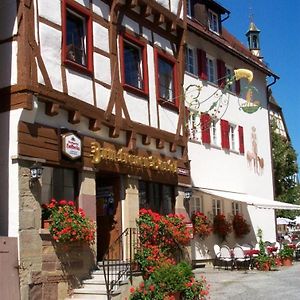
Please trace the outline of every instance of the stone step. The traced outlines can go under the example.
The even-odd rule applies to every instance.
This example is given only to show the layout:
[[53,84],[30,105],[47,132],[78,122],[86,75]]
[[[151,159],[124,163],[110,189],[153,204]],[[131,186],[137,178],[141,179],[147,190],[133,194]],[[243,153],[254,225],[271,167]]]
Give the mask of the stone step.
[[80,294],[75,294],[68,298],[65,298],[65,300],[74,300],[72,299],[81,300],[107,300],[107,295],[101,295],[85,294],[86,295]]

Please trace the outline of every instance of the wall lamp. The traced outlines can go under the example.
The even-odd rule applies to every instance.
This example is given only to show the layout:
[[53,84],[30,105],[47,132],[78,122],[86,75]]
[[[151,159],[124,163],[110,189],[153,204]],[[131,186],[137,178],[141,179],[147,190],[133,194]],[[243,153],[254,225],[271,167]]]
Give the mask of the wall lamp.
[[32,186],[34,182],[35,182],[40,178],[41,178],[43,171],[42,165],[39,163],[35,162],[30,168],[30,186]]
[[193,192],[191,188],[187,188],[189,189],[185,189],[184,192],[184,199],[186,200],[190,200],[190,199],[192,196],[192,192]]

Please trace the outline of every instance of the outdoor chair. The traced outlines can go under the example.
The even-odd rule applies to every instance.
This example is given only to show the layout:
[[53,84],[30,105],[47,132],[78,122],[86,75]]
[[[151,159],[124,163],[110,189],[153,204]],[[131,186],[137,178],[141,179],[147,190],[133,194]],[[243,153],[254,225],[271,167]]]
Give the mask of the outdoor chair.
[[213,263],[214,268],[219,265],[220,265],[220,246],[217,244],[215,244],[213,248],[214,249],[215,257]]
[[231,271],[233,269],[234,265],[234,259],[232,253],[230,249],[227,245],[222,245],[220,249],[220,255],[219,259],[221,263],[225,265],[225,269],[227,270],[229,265],[231,267]]
[[244,251],[241,246],[235,246],[233,250],[234,259],[234,263],[237,268],[238,269],[239,269],[239,265],[242,265],[245,269],[249,269],[250,263],[250,257],[245,255]]

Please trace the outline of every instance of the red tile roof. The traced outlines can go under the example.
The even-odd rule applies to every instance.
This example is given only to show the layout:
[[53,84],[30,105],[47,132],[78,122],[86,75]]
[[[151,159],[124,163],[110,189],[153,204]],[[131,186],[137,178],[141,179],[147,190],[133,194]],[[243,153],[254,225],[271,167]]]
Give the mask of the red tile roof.
[[218,35],[210,31],[207,26],[194,19],[188,19],[187,22],[189,30],[194,31],[202,37],[221,47],[226,51],[230,52],[234,55],[239,57],[241,59],[259,69],[268,75],[275,76],[273,77],[280,78],[268,68],[264,62],[260,60],[257,56],[253,55],[250,50],[246,47],[236,38],[232,35],[223,27],[222,30],[222,35]]

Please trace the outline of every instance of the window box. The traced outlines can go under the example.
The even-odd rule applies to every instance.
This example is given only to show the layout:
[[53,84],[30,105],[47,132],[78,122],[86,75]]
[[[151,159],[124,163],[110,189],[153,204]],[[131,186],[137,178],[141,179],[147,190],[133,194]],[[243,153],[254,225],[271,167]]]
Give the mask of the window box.
[[177,71],[176,62],[175,58],[162,52],[157,49],[154,50],[155,60],[156,86],[157,98],[160,105],[167,107],[174,110],[178,111],[179,104],[178,93],[178,88]]
[[130,92],[144,96],[148,96],[149,92],[148,80],[147,59],[147,50],[146,43],[126,33],[120,35],[119,43],[120,53],[120,63],[122,83],[123,87]]
[[62,47],[62,60],[65,65],[79,72],[88,74],[92,74],[93,68],[93,53],[92,48],[93,44],[92,37],[92,23],[91,12],[74,1],[67,0],[63,0],[62,13],[62,32],[63,38]]

